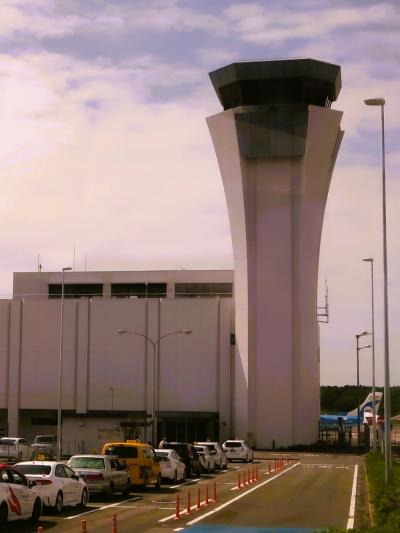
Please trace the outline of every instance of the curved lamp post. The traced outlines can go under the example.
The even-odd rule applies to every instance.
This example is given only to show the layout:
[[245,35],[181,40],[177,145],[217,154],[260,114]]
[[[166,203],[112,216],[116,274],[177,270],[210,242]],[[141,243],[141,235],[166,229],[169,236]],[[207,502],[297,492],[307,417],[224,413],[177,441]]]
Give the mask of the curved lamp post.
[[152,405],[152,442],[155,446],[155,429],[156,425],[155,420],[155,416],[156,386],[156,349],[159,344],[161,340],[169,336],[177,334],[184,334],[188,335],[192,333],[192,330],[179,330],[167,333],[154,340],[144,334],[134,331],[121,329],[117,329],[117,333],[121,335],[124,334],[131,334],[143,337],[147,341],[152,345],[153,349],[153,374]]
[[60,321],[59,351],[58,385],[57,420],[57,460],[60,461],[62,452],[61,433],[61,417],[62,401],[61,403],[62,395],[62,375],[63,353],[63,319],[64,297],[64,276],[66,271],[71,271],[73,267],[63,267],[62,270],[61,298]]
[[390,391],[390,376],[389,353],[388,313],[388,298],[387,253],[386,216],[386,189],[385,166],[385,138],[384,111],[385,99],[380,97],[376,98],[365,99],[364,103],[369,106],[379,106],[381,110],[381,144],[382,166],[382,212],[383,234],[383,265],[384,287],[384,433],[385,455],[385,482],[388,483],[392,477],[391,448]]

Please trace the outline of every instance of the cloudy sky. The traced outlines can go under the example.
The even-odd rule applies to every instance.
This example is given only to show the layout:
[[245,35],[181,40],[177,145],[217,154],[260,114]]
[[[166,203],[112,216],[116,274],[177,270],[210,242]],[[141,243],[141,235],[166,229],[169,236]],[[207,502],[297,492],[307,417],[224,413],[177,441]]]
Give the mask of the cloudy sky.
[[[254,2],[227,0],[0,0],[0,211],[1,229],[0,292],[4,298],[12,294],[12,272],[36,270],[38,253],[44,270],[56,270],[72,262],[74,245],[76,250],[76,270],[83,269],[86,253],[88,270],[124,269],[233,268],[230,232],[222,183],[204,118],[221,110],[208,78],[208,72],[235,60],[310,57],[342,65],[343,89],[333,108],[343,110],[345,134],[332,182],[324,226],[320,270],[320,302],[322,306],[324,276],[329,283],[330,323],[321,327],[321,383],[326,384],[355,383],[355,334],[370,327],[370,267],[361,258],[374,256],[376,269],[376,335],[377,381],[382,384],[383,366],[381,189],[380,174],[380,121],[378,109],[363,106],[363,97],[380,96],[386,97],[387,166],[391,382],[400,385],[400,268],[400,90],[399,71],[400,49],[400,4],[396,1],[378,2],[370,0],[274,0]],[[363,350],[361,382],[370,383],[370,350]]]

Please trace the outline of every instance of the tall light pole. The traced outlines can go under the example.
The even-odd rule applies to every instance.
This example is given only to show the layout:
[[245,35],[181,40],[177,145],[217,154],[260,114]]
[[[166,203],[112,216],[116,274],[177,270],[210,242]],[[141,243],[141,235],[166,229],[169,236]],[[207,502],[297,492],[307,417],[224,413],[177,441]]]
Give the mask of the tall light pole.
[[372,384],[373,406],[373,416],[372,433],[373,431],[372,448],[373,452],[376,452],[376,403],[376,399],[375,392],[376,394],[375,377],[375,340],[374,317],[374,258],[366,258],[362,260],[365,262],[369,262],[371,266],[371,304],[372,324],[372,328],[371,332],[372,336]]
[[63,267],[62,270],[61,298],[60,319],[60,325],[59,348],[59,358],[58,381],[58,399],[57,406],[58,404],[57,415],[57,460],[60,461],[61,459],[62,448],[61,437],[61,413],[62,405],[61,401],[62,397],[62,375],[63,353],[63,320],[64,298],[64,277],[66,271],[70,271],[73,269],[70,267]]
[[188,335],[192,333],[192,330],[179,330],[167,333],[161,336],[155,341],[146,335],[135,331],[126,330],[118,329],[117,333],[121,335],[127,333],[137,335],[142,337],[152,345],[153,349],[153,357],[152,396],[152,442],[154,446],[155,444],[156,423],[155,416],[156,390],[156,349],[162,339],[169,336],[177,334],[184,334]]
[[356,353],[357,375],[357,444],[360,449],[360,404],[359,385],[360,387],[359,380],[359,351],[366,348],[370,348],[372,345],[359,346],[359,338],[366,335],[369,335],[369,332],[365,331],[361,333],[356,335]]
[[391,479],[392,475],[391,452],[391,423],[390,416],[391,412],[390,403],[390,376],[389,353],[388,307],[387,251],[386,211],[386,188],[385,165],[385,138],[384,115],[384,108],[385,102],[384,98],[372,98],[364,100],[365,104],[371,106],[380,106],[381,112],[381,146],[382,168],[382,209],[383,231],[383,264],[384,286],[384,432],[385,454],[385,482],[388,483]]

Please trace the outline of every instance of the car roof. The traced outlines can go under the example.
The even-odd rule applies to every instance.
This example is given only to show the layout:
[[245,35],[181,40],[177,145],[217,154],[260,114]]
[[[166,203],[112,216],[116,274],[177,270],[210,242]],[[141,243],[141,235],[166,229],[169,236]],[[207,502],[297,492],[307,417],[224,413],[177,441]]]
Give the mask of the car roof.
[[60,464],[64,465],[66,463],[64,463],[60,461],[43,461],[38,460],[34,461],[27,461],[16,463],[18,465],[41,465],[50,466]]
[[71,456],[71,458],[70,459],[79,457],[90,458],[103,458],[101,459],[108,458],[116,458],[116,456],[105,455],[99,454],[78,454]]

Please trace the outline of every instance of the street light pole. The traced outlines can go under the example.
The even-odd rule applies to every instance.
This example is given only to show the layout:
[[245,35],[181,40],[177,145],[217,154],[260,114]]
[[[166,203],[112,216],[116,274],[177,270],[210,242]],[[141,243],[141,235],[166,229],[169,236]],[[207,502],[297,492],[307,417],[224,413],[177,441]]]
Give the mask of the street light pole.
[[387,264],[387,239],[386,216],[386,187],[385,164],[385,139],[384,108],[385,102],[384,98],[372,98],[364,100],[364,104],[372,106],[380,106],[381,112],[381,145],[382,167],[382,213],[383,235],[383,265],[384,287],[384,432],[385,454],[385,482],[387,483],[391,480],[392,474],[391,447],[391,422],[390,417],[391,413],[390,402],[390,375],[389,352],[388,306],[388,287]]
[[131,334],[137,335],[142,337],[152,345],[153,349],[153,360],[152,393],[152,444],[155,445],[156,422],[155,415],[156,393],[156,351],[157,347],[162,339],[169,336],[182,333],[188,335],[192,333],[192,330],[179,330],[167,333],[161,336],[155,341],[146,335],[135,331],[119,329],[118,328],[117,333],[121,335],[126,333]]
[[373,452],[376,452],[376,401],[375,366],[375,340],[374,317],[374,258],[366,258],[362,260],[365,262],[369,262],[371,266],[371,304],[372,324],[372,328],[371,332],[372,336],[372,384],[373,406],[373,416],[372,433],[373,431],[372,448]]
[[356,393],[357,401],[357,445],[360,449],[360,403],[359,386],[360,388],[359,379],[359,351],[366,348],[370,348],[372,345],[368,345],[360,347],[359,344],[359,338],[366,335],[370,335],[366,330],[360,334],[356,335],[356,355],[357,377],[357,389]]
[[63,267],[62,270],[61,298],[60,321],[59,351],[58,385],[57,420],[57,460],[60,461],[61,459],[62,448],[61,439],[61,413],[62,405],[61,401],[62,395],[62,375],[63,353],[63,319],[64,297],[64,276],[66,271],[72,270],[72,267]]

